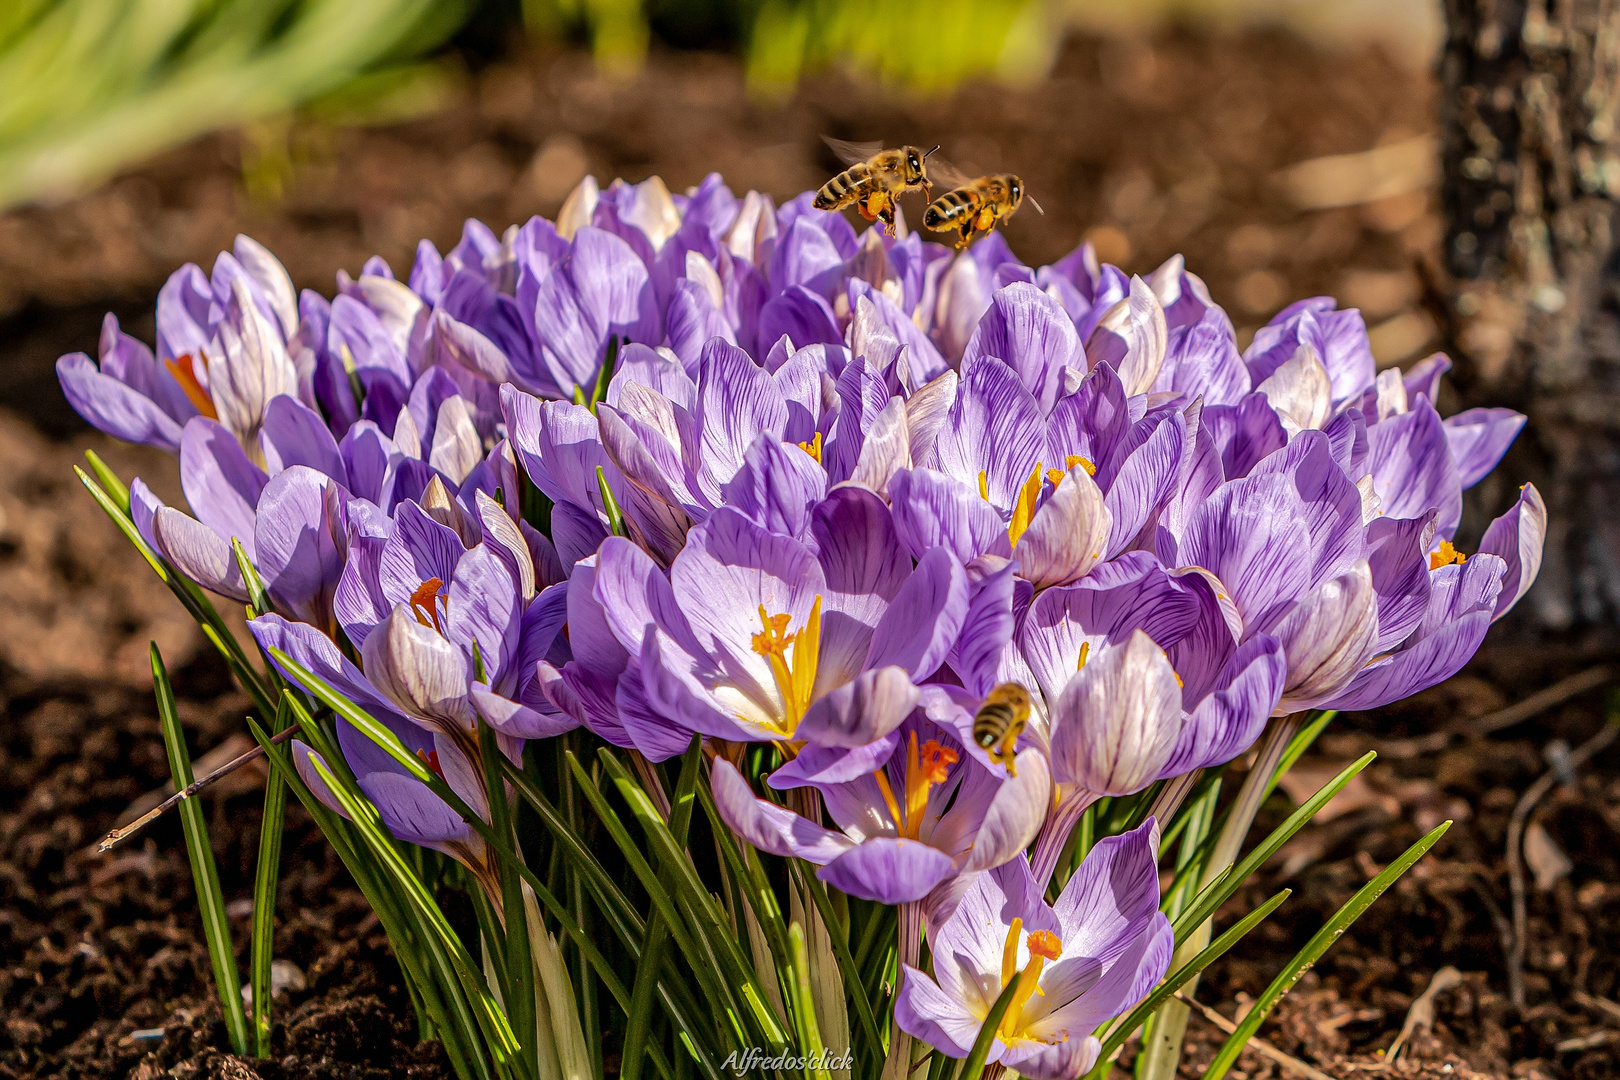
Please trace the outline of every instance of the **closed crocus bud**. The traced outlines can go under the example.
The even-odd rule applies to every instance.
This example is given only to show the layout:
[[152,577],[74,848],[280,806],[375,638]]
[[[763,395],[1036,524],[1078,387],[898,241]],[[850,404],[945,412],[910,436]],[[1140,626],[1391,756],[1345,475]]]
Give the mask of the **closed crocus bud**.
[[1157,780],[1184,726],[1180,684],[1165,653],[1144,631],[1136,630],[1124,644],[1105,647],[1092,655],[1059,697],[1052,721],[1052,779],[1100,795],[1126,795],[1140,790]]
[[471,730],[475,720],[468,696],[468,665],[460,649],[444,638],[431,623],[425,624],[418,608],[397,605],[384,623],[367,635],[361,650],[366,677],[406,715],[429,728],[455,735]]
[[1270,632],[1282,642],[1287,656],[1287,684],[1274,714],[1283,715],[1308,708],[1341,692],[1369,659],[1376,642],[1378,626],[1378,599],[1367,560],[1358,561],[1347,573],[1325,582],[1310,593]]

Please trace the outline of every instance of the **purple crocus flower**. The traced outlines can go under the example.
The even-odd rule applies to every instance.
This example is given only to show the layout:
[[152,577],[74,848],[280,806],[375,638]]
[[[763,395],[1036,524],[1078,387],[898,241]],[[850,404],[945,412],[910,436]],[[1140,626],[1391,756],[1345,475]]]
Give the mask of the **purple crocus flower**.
[[1087,855],[1054,904],[1047,905],[1026,861],[1019,857],[977,878],[950,917],[932,935],[933,976],[906,965],[895,1008],[895,1022],[901,1029],[951,1057],[967,1057],[991,1009],[1005,988],[1017,981],[1016,993],[998,1028],[987,1059],[1035,1080],[1074,1080],[1094,1067],[1102,1046],[1094,1031],[1139,1003],[1166,973],[1175,947],[1170,922],[1158,909],[1157,822],[1151,818],[1133,832],[1100,840]]
[[621,717],[644,753],[661,759],[681,749],[694,731],[733,740],[805,740],[831,745],[860,745],[891,729],[919,700],[915,684],[940,666],[961,628],[968,601],[965,571],[943,548],[927,552],[915,567],[899,542],[888,509],[876,495],[855,485],[836,489],[810,513],[809,543],[765,530],[732,508],[722,507],[688,534],[686,545],[671,563],[668,578],[645,552],[621,538],[609,538],[600,549],[594,589],[610,630],[632,660],[620,682]]
[[1037,749],[1020,753],[1014,778],[968,751],[957,729],[934,723],[919,709],[871,742],[856,747],[808,747],[770,778],[772,788],[810,787],[818,791],[838,829],[829,829],[770,800],[756,797],[741,774],[725,758],[715,760],[712,779],[717,809],[729,826],[758,849],[785,857],[798,857],[821,866],[818,877],[848,894],[892,905],[920,901],[960,875],[992,868],[1020,855],[1040,826],[1051,794],[1044,759]]
[[301,379],[287,348],[300,326],[296,295],[284,268],[265,248],[245,236],[237,236],[235,254],[221,253],[211,278],[191,263],[174,274],[159,294],[157,356],[119,330],[115,319],[103,324],[99,367],[80,352],[58,360],[59,381],[77,411],[98,428],[128,441],[178,450],[182,426],[198,413],[218,420],[254,459],[259,455],[258,435],[267,405],[278,394],[299,394]]

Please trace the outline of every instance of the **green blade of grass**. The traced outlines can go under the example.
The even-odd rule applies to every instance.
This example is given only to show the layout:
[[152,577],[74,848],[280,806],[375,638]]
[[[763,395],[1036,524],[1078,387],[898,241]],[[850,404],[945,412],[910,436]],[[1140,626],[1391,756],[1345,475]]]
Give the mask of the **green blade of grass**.
[[[253,1022],[256,1058],[265,1058],[270,1055],[272,1026],[272,969],[274,937],[274,918],[278,887],[282,836],[287,790],[279,772],[272,768],[267,773],[255,882],[250,962],[250,984],[252,988]],[[293,723],[290,696],[285,693],[275,718],[274,731],[278,734]]]
[[1267,798],[1291,767],[1316,740],[1338,713],[1335,709],[1315,713],[1296,735],[1291,739],[1269,781],[1265,793]]
[[726,985],[737,987],[748,1006],[747,1012],[768,1044],[779,1049],[786,1048],[787,1036],[768,1004],[766,995],[751,965],[742,955],[737,940],[729,931],[712,895],[703,885],[681,845],[677,844],[646,794],[606,747],[598,750],[598,756],[651,842],[662,865],[672,867],[683,904],[692,914],[696,928],[726,976]]
[[792,922],[788,932],[791,955],[791,970],[793,977],[788,986],[788,993],[794,1000],[794,1010],[801,1054],[816,1064],[806,1066],[805,1071],[810,1080],[830,1080],[830,1075],[825,1066],[826,1051],[818,1026],[811,984],[809,956],[803,928],[798,922]]
[[[664,945],[669,933],[661,915],[655,911],[648,918],[640,962],[638,966],[631,1004],[627,1012],[627,1023],[620,1075],[623,1080],[640,1080],[643,1056],[647,1047],[652,1017],[651,1012]],[[684,846],[688,833],[701,759],[701,736],[695,735],[688,751],[683,757],[682,767],[670,813],[671,834]],[[668,888],[670,874],[666,871],[660,874],[660,883]]]
[[1280,1000],[1327,950],[1374,902],[1448,831],[1452,823],[1448,819],[1427,834],[1364,886],[1324,924],[1270,984],[1219,1050],[1204,1075],[1204,1080],[1221,1080],[1237,1059],[1246,1044]]
[[1098,1065],[1090,1075],[1095,1078],[1107,1075],[1110,1057],[1129,1037],[1131,1032],[1148,1019],[1163,1002],[1227,951],[1266,918],[1291,895],[1291,890],[1283,889],[1231,927],[1180,969],[1172,973],[1124,1019],[1116,1022],[1103,1042]]
[[1370,751],[1362,757],[1349,765],[1287,819],[1229,872],[1214,881],[1196,897],[1174,925],[1176,941],[1182,941],[1217,910],[1246,880],[1356,775],[1374,760],[1376,752]]
[[[536,1025],[535,966],[524,908],[523,883],[513,860],[502,858],[499,867],[503,909],[506,913],[503,938],[495,942],[504,946],[504,964],[507,976],[507,994],[505,1001],[508,1018],[517,1033],[521,1033],[526,1072],[539,1077],[538,1041],[527,1038]],[[491,814],[490,828],[503,839],[514,837],[507,795],[499,763],[502,756],[495,732],[485,723],[479,722],[478,736]]]
[[396,893],[383,884],[375,861],[364,854],[366,847],[352,823],[335,813],[315,797],[299,776],[285,747],[272,743],[261,727],[250,719],[248,728],[287,787],[294,792],[338,854],[378,918],[404,971],[414,1004],[426,1012],[417,1016],[422,1037],[440,1037],[457,1075],[472,1080],[490,1080],[489,1064],[477,1048],[476,1023],[456,981],[442,982],[434,976],[442,967],[429,936],[421,932],[414,915]]
[[[210,954],[227,1033],[234,1051],[245,1058],[251,1051],[237,965],[217,869],[199,799],[182,799],[179,808],[206,943]],[[189,787],[194,778],[169,679],[155,641],[150,648],[152,674],[165,746],[176,792]]]
[[885,1050],[859,970],[849,949],[844,922],[837,918],[824,885],[802,860],[793,860],[789,866],[813,901],[827,929],[850,1002],[854,1007],[858,1027],[865,1041],[865,1051],[869,1060],[881,1060]]
[[988,1014],[958,1076],[959,1080],[981,1080],[989,1052],[997,1036],[996,1032],[1017,992],[1019,979],[1015,976],[1001,992]]

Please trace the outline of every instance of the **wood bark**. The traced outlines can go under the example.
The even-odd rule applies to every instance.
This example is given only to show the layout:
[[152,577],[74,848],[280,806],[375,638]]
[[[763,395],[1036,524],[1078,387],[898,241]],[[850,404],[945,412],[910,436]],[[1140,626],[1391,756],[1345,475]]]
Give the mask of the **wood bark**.
[[1474,528],[1509,506],[1523,480],[1534,480],[1549,505],[1549,534],[1540,580],[1518,611],[1547,630],[1620,621],[1620,263],[1616,257],[1616,196],[1620,194],[1620,135],[1616,128],[1620,95],[1620,0],[1446,0],[1448,34],[1440,64],[1442,140],[1446,324],[1457,362],[1456,383],[1466,405],[1504,405],[1528,413],[1531,422],[1504,466],[1470,495]]

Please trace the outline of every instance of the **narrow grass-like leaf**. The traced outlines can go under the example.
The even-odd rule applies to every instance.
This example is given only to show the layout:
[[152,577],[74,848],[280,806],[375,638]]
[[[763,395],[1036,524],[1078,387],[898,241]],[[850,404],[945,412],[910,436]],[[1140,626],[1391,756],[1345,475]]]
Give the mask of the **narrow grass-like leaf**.
[[[505,913],[504,937],[493,942],[504,947],[504,964],[507,978],[505,1003],[508,1018],[516,1032],[521,1033],[526,1072],[539,1076],[538,1043],[527,1036],[536,1026],[535,964],[528,929],[521,878],[514,860],[502,858],[499,867],[503,909]],[[501,753],[495,732],[486,723],[479,723],[478,735],[491,815],[490,828],[504,840],[514,837],[507,794],[500,767]]]
[[[272,1025],[272,970],[275,908],[279,881],[280,859],[287,789],[278,770],[270,768],[267,772],[255,882],[250,961],[255,1057],[264,1058],[270,1056]],[[285,694],[275,717],[274,731],[279,734],[293,723],[290,696]]]
[[[252,1052],[242,1000],[240,982],[223,895],[200,801],[194,798],[181,800],[179,807],[197,900],[228,1036],[236,1054],[247,1057]],[[194,781],[191,762],[177,713],[173,690],[155,641],[150,646],[151,666],[162,732],[175,790],[182,791]]]
[[232,537],[231,542],[232,551],[242,577],[245,588],[249,595],[248,614],[250,618],[268,613],[273,608],[264,582],[245,551],[239,538]]
[[[637,970],[631,1006],[627,1012],[627,1024],[621,1059],[621,1080],[640,1080],[642,1063],[651,1027],[651,1010],[656,989],[664,944],[668,937],[668,930],[661,915],[655,911],[648,917],[640,964]],[[701,760],[701,736],[695,735],[682,763],[682,768],[670,814],[670,829],[677,842],[685,846],[688,834]],[[660,884],[667,889],[670,885],[670,871],[660,873]]]
[[795,1003],[794,1008],[801,1054],[815,1064],[806,1064],[805,1074],[813,1080],[830,1080],[830,1075],[825,1066],[826,1050],[818,1026],[811,983],[809,955],[803,927],[797,922],[792,922],[788,932],[793,978],[789,985],[789,991]]
[[[600,1027],[597,997],[589,967],[581,956],[577,967],[575,980],[579,986],[579,1008],[582,1023],[590,1030],[597,1031]],[[575,919],[583,927],[589,927],[590,911],[586,888],[576,867],[569,865],[566,874],[566,898]],[[585,825],[573,786],[568,781],[568,768],[559,757],[559,778],[563,812],[571,829],[583,838]],[[591,1073],[595,1075],[602,1073],[600,1039],[586,1049]],[[574,733],[564,733],[559,740],[559,746],[566,750],[574,741]]]
[[1098,1065],[1091,1075],[1095,1077],[1105,1076],[1109,1067],[1109,1059],[1137,1027],[1147,1020],[1163,1002],[1227,951],[1266,918],[1291,895],[1291,890],[1283,889],[1231,927],[1180,969],[1172,973],[1129,1014],[1122,1020],[1116,1022],[1103,1042]]
[[870,1002],[847,942],[847,920],[838,919],[824,885],[802,860],[792,860],[789,865],[804,889],[811,897],[827,929],[850,1003],[854,1006],[858,1027],[866,1041],[865,1051],[869,1060],[881,1060],[884,1049]]
[[1260,996],[1217,1053],[1204,1075],[1204,1080],[1221,1080],[1234,1063],[1244,1047],[1279,1001],[1326,951],[1374,902],[1448,831],[1452,823],[1448,819],[1426,835],[1366,884],[1319,929]]
[[618,335],[609,335],[605,357],[600,368],[597,379],[589,399],[588,406],[594,410],[596,405],[606,399],[608,389],[616,369],[620,347]]
[[113,469],[109,466],[92,450],[85,450],[85,456],[90,466],[106,493],[110,495],[117,507],[126,515],[130,513],[130,491]]
[[625,537],[629,535],[621,510],[606,479],[602,466],[597,466],[596,471],[597,485],[607,519],[608,531],[610,535]]
[[1291,767],[1316,740],[1321,733],[1337,715],[1337,710],[1327,710],[1315,713],[1307,723],[1291,739],[1269,781],[1265,793],[1267,798]]
[[430,936],[423,933],[413,912],[394,891],[384,884],[376,861],[370,857],[356,827],[317,799],[298,774],[285,747],[271,743],[262,728],[249,718],[248,728],[271,764],[327,837],[381,922],[405,973],[414,1003],[426,1013],[419,1015],[419,1027],[424,1037],[440,1037],[457,1075],[472,1080],[490,1080],[490,1065],[481,1051],[477,1026],[456,979],[436,977],[438,972],[449,970]]
[[651,842],[662,864],[676,870],[676,884],[683,903],[692,914],[696,929],[720,965],[725,977],[724,983],[741,991],[760,1035],[773,1047],[786,1048],[787,1036],[766,1001],[764,992],[749,962],[743,957],[736,939],[729,931],[712,895],[704,886],[682,846],[677,844],[646,794],[613,755],[604,747],[598,751],[598,756]]
[[[722,970],[719,958],[706,941],[700,949],[699,929],[681,915],[674,895],[660,886],[657,876],[646,857],[634,843],[623,823],[572,755],[566,756],[584,794],[611,837],[621,850],[635,875],[668,925],[673,938],[709,997],[709,1011],[723,1013],[737,1045],[745,1045],[756,1033],[743,1029],[744,1020],[751,1012],[745,995],[740,995],[743,979],[732,979],[734,972]],[[655,820],[657,816],[643,792],[641,804],[632,803],[632,813],[639,813],[644,808]],[[636,792],[641,791],[626,775],[625,779]],[[773,1046],[782,1043],[780,1034]]]
[[403,860],[370,802],[339,783],[322,758],[312,756],[311,763],[378,860],[388,882],[415,909],[425,930],[443,949],[466,996],[497,1072],[502,1075],[524,1075],[517,1071],[519,1044],[506,1018],[490,996],[481,972],[433,900]]
[[127,512],[128,494],[124,488],[123,507],[91,476],[76,465],[75,473],[92,497],[173,593],[207,638],[221,654],[263,718],[274,717],[276,709],[275,697],[268,691],[216,609],[200,588],[170,567],[162,556],[145,541]]
[[1288,818],[1228,873],[1214,881],[1197,896],[1174,925],[1175,939],[1181,941],[1208,918],[1268,859],[1356,775],[1374,760],[1376,752],[1371,751],[1349,765]]
[[990,1050],[997,1036],[997,1030],[1018,991],[1019,979],[1015,976],[1002,991],[991,1008],[970,1051],[958,1076],[962,1080],[980,1080]]

